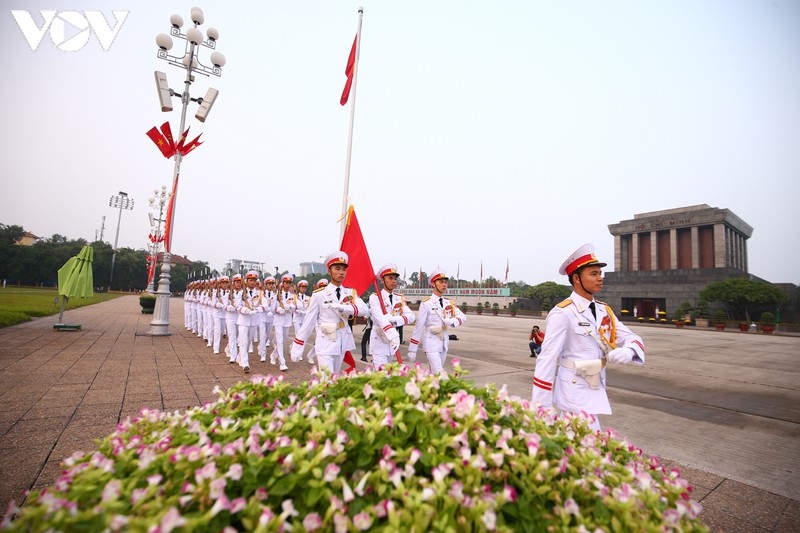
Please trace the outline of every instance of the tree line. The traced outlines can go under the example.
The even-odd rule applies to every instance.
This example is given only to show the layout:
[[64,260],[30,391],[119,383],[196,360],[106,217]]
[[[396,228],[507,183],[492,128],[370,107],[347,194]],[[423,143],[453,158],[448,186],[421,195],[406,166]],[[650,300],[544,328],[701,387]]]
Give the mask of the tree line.
[[[31,246],[23,246],[16,244],[26,232],[22,226],[0,224],[0,278],[10,285],[55,287],[57,283],[57,271],[66,263],[69,258],[78,254],[84,245],[90,244],[94,250],[93,272],[95,290],[103,291],[108,289],[111,276],[111,264],[114,251],[110,244],[100,241],[90,243],[83,239],[73,240],[58,234],[39,240]],[[136,292],[146,289],[147,284],[147,250],[119,247],[114,264],[113,280],[109,289],[117,291]],[[171,264],[170,288],[173,293],[181,293],[185,291],[188,272],[208,269],[207,261],[195,261],[191,265]],[[159,271],[157,271],[155,281],[157,286]]]
[[[109,289],[113,248],[110,244],[100,241],[89,243],[83,239],[72,240],[57,234],[40,240],[31,246],[16,245],[26,232],[22,226],[0,224],[0,278],[12,285],[55,287],[57,283],[57,272],[69,258],[78,254],[83,246],[90,243],[94,251],[93,271],[95,290],[102,291]],[[798,298],[796,293],[791,297],[769,283],[745,279],[734,278],[711,284],[698,295],[704,300],[721,304],[731,318],[748,319],[754,314],[766,310],[774,310],[778,306],[793,314]],[[144,290],[147,285],[147,250],[118,247],[110,289],[115,291],[136,292]],[[505,284],[491,276],[482,282],[482,286],[507,286],[512,297],[528,299],[541,309],[547,310],[570,295],[572,287],[549,281],[532,286],[520,281],[513,281]],[[194,261],[189,265],[172,263],[170,275],[170,290],[176,294],[184,293],[189,278],[200,278],[199,273],[214,273],[206,261]],[[427,285],[428,273],[413,272],[408,281],[408,286]],[[477,281],[451,279],[451,286],[477,286]],[[306,277],[312,287],[324,274],[313,274]],[[160,272],[160,263],[155,276],[156,289]]]

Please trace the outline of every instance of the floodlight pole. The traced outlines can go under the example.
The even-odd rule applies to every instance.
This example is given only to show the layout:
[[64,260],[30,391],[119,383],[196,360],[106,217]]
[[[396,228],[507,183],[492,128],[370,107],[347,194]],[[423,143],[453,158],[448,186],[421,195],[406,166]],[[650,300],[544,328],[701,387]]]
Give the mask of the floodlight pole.
[[112,196],[109,201],[109,206],[115,208],[119,208],[119,213],[111,264],[108,290],[110,291],[113,278],[113,274],[117,249],[119,233],[121,220],[121,216],[123,209],[128,210],[132,210],[134,205],[134,201],[128,197],[127,193],[120,191],[118,195]]

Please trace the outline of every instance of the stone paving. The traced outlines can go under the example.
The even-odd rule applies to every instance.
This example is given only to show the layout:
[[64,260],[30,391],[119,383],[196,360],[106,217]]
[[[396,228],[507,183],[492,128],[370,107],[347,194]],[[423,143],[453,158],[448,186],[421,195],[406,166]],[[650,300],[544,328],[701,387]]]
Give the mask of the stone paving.
[[[79,331],[54,331],[55,317],[48,317],[0,330],[0,509],[5,509],[11,501],[22,502],[26,490],[51,485],[60,470],[59,463],[75,451],[92,449],[95,440],[108,435],[119,421],[145,407],[167,410],[188,408],[215,399],[214,386],[226,388],[247,377],[238,366],[229,364],[223,355],[214,355],[202,340],[183,329],[182,300],[173,298],[170,305],[171,337],[148,337],[150,315],[141,315],[137,296],[129,296],[66,312],[64,322],[83,326]],[[790,378],[798,376],[796,370],[773,389],[786,391],[785,402],[770,401],[766,390],[755,390],[774,404],[771,412],[786,411],[786,420],[777,420],[762,443],[761,454],[746,455],[748,469],[738,469],[741,460],[716,462],[685,442],[674,448],[664,447],[663,416],[671,416],[670,423],[681,424],[675,417],[680,408],[652,410],[647,402],[651,394],[658,394],[659,377],[668,375],[658,362],[648,359],[648,374],[618,371],[620,388],[609,388],[615,414],[602,422],[628,436],[634,444],[676,466],[695,487],[694,497],[704,504],[703,520],[713,531],[800,532],[800,482],[797,469],[800,453],[797,394],[800,389]],[[507,384],[511,393],[528,396],[534,360],[527,357],[527,336],[531,320],[470,315],[466,326],[457,331],[461,340],[451,346],[451,353],[458,352],[475,383]],[[800,339],[760,336],[758,346],[766,354],[759,365],[780,369],[788,357],[800,355]],[[741,417],[765,416],[761,413],[737,414],[733,406],[727,411],[731,423],[715,426],[714,440],[727,443],[728,451],[736,451],[738,439],[751,440],[747,433],[736,433],[748,422]],[[298,383],[308,379],[309,364],[291,364],[285,378]],[[649,348],[659,343],[649,338],[669,334],[676,350],[680,348],[675,331],[662,328],[644,336]],[[251,357],[252,374],[276,373],[278,368]],[[687,405],[705,405],[695,397]],[[784,470],[774,468],[776,455]],[[645,382],[647,391],[631,385]],[[716,341],[708,344],[708,359]],[[362,329],[356,326],[357,341]],[[693,342],[701,337],[684,337]]]

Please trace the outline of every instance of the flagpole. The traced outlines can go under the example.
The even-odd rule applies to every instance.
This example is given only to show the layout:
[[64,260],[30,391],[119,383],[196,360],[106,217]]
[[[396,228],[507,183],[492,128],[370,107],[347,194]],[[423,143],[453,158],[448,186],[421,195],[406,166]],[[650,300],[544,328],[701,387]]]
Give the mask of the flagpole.
[[364,9],[363,7],[358,7],[358,26],[356,38],[356,53],[351,91],[351,103],[346,157],[346,161],[342,208],[342,218],[339,243],[343,239],[346,224],[346,216],[348,205],[349,187],[351,160],[352,144],[355,110],[358,68],[358,62],[360,54],[362,21]]

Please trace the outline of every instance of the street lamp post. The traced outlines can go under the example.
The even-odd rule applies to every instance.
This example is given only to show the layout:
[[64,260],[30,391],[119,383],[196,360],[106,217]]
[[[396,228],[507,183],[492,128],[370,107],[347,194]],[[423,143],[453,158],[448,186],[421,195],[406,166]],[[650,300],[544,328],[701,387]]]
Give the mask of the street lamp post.
[[[164,220],[164,212],[165,206],[170,196],[166,185],[163,185],[160,190],[154,189],[154,197],[149,198],[150,208],[154,211],[158,206],[158,217],[155,217],[153,212],[149,213],[150,224],[152,232],[150,238],[150,271],[154,273],[157,263],[157,256],[159,252],[163,238],[161,231],[161,225]],[[155,294],[155,275],[151,274],[148,281],[148,285],[146,291],[151,294]]]
[[[216,51],[210,54],[211,67],[205,65],[199,61],[199,50],[204,47],[215,51],[219,33],[215,28],[208,28],[205,41],[198,27],[204,23],[204,12],[195,6],[190,13],[192,26],[182,33],[183,19],[178,15],[171,15],[170,20],[170,34],[158,34],[155,41],[159,48],[156,56],[172,65],[185,70],[184,91],[179,93],[169,88],[165,73],[155,71],[155,77],[162,111],[172,111],[171,96],[178,96],[181,100],[181,113],[179,135],[184,132],[187,108],[190,101],[196,102],[200,105],[195,116],[201,123],[205,121],[219,93],[216,89],[209,88],[204,98],[191,98],[190,88],[196,74],[221,76],[221,70],[226,61],[224,55]],[[150,323],[149,335],[160,336],[169,335],[169,300],[170,296],[171,246],[176,212],[177,196],[177,186],[183,154],[178,149],[174,156],[175,160],[168,222],[169,228],[165,236],[165,246],[154,311],[154,318]],[[182,39],[185,43],[182,55],[169,55],[173,45],[172,37]]]
[[127,193],[120,191],[118,195],[111,196],[109,203],[110,207],[119,209],[119,213],[111,264],[108,290],[111,290],[111,285],[113,278],[113,274],[117,249],[120,226],[121,220],[121,216],[123,209],[128,210],[132,210],[134,206],[134,200],[128,197]]

